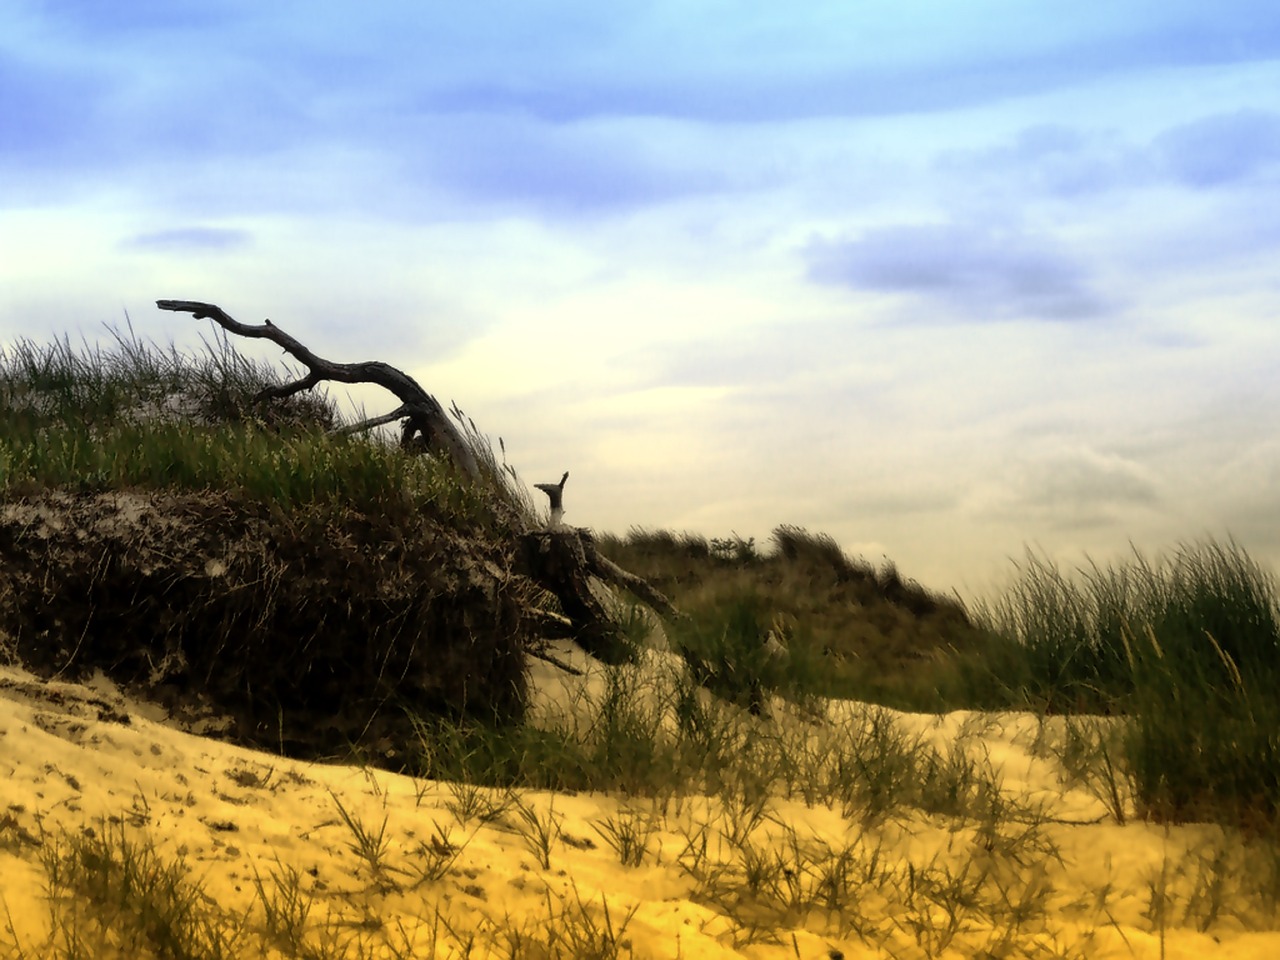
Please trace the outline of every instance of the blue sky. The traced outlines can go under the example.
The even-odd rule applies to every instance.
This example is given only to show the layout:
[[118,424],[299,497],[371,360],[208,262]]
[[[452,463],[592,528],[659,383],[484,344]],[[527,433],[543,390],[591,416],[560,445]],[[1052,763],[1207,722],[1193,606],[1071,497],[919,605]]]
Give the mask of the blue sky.
[[[96,335],[128,311],[139,331],[196,348],[201,330],[152,307],[158,297],[214,300],[244,322],[270,317],[326,357],[392,361],[505,441],[510,460],[530,484],[571,471],[566,521],[620,533],[633,524],[765,538],[779,522],[830,532],[847,548],[940,589],[982,590],[1031,544],[1067,561],[1231,533],[1264,561],[1280,561],[1280,6],[1269,2],[953,3],[475,3],[7,2],[0,16],[0,338]],[[390,404],[359,393],[370,414]]]

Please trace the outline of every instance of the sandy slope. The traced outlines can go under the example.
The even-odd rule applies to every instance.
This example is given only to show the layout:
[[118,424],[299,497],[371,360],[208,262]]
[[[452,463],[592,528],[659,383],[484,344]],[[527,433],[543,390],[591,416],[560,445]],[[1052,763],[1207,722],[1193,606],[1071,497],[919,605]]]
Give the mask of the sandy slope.
[[[229,911],[247,911],[254,898],[254,876],[293,869],[317,900],[313,918],[331,912],[354,922],[375,914],[419,955],[463,955],[456,945],[475,929],[494,946],[505,929],[535,939],[553,917],[586,907],[599,922],[602,896],[616,925],[633,909],[623,940],[636,957],[906,957],[927,955],[931,940],[915,937],[902,903],[870,887],[858,905],[871,930],[865,940],[833,916],[794,918],[803,928],[773,930],[775,943],[749,942],[748,931],[713,907],[694,901],[695,881],[677,862],[700,824],[722,822],[721,804],[696,797],[667,807],[645,866],[623,868],[593,826],[629,804],[625,799],[596,795],[523,794],[529,808],[563,818],[547,870],[539,866],[511,812],[492,823],[460,822],[447,806],[458,799],[448,785],[347,766],[296,763],[179,731],[157,718],[155,708],[125,701],[106,684],[43,683],[15,668],[0,669],[0,890],[13,927],[0,943],[16,938],[36,957],[49,920],[37,843],[54,835],[115,821],[154,839],[163,854],[183,859],[211,899]],[[1043,829],[1061,851],[1061,862],[1045,859],[1027,865],[1045,892],[1049,919],[1029,922],[1017,941],[1030,956],[1157,957],[1163,954],[1150,914],[1151,884],[1163,868],[1186,892],[1197,888],[1194,868],[1224,841],[1208,827],[1118,826],[1088,791],[1064,789],[1057,764],[1028,752],[1038,725],[1028,716],[979,717],[955,713],[943,718],[904,716],[900,721],[944,742],[962,732],[1003,771],[1006,791],[1049,801],[1056,821]],[[827,809],[778,798],[759,832],[762,846],[783,840],[784,824],[811,841],[858,850],[916,866],[955,863],[957,874],[973,835],[955,824],[914,816],[866,829]],[[1268,925],[1259,904],[1244,898],[1249,862],[1233,859],[1221,916],[1203,933],[1177,909],[1165,929],[1164,957],[1280,957],[1280,933],[1246,931]],[[355,852],[338,806],[376,830],[385,817],[392,871],[380,885]],[[1024,955],[1001,943],[1000,933],[971,920],[941,956]],[[412,887],[412,869],[429,861],[437,829],[462,850],[444,878]],[[545,706],[570,693],[548,666],[535,670]]]

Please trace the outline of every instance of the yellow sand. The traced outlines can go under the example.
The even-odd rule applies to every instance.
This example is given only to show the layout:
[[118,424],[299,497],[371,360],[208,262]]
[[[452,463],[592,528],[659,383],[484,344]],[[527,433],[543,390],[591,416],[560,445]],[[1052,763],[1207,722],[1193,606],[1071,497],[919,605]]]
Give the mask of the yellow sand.
[[[736,921],[702,895],[689,864],[690,839],[706,826],[712,852],[728,857],[731,817],[720,802],[696,797],[653,811],[642,801],[603,795],[521,794],[530,811],[560,821],[547,869],[538,864],[512,809],[493,822],[460,822],[447,805],[459,802],[450,786],[349,766],[297,763],[182,732],[162,721],[154,707],[123,700],[108,684],[41,683],[18,669],[4,668],[0,681],[0,944],[20,943],[30,956],[39,956],[50,925],[39,846],[60,833],[120,824],[130,837],[150,837],[163,856],[180,859],[216,906],[256,924],[254,879],[296,871],[303,889],[316,896],[312,919],[337,918],[410,948],[406,956],[462,956],[469,932],[479,931],[471,956],[499,955],[514,931],[536,941],[564,914],[583,911],[603,924],[602,900],[616,928],[627,918],[620,956],[669,958],[1007,956],[1274,958],[1280,955],[1280,933],[1265,930],[1277,922],[1257,894],[1259,862],[1215,828],[1117,824],[1090,790],[1064,788],[1061,768],[1032,751],[1039,727],[1030,715],[901,717],[903,725],[941,742],[961,736],[1002,771],[1005,789],[1027,803],[1044,802],[1057,822],[1042,826],[1044,844],[1057,845],[1058,857],[1031,857],[1020,879],[985,857],[976,825],[905,815],[869,827],[827,808],[777,797],[752,836],[753,850],[782,850],[790,827],[809,849],[847,849],[897,881],[867,885],[856,898],[859,923],[818,910],[791,916],[739,901]],[[936,883],[987,865],[1012,898],[1041,896],[1044,908],[1018,929],[982,922],[980,908],[966,914],[948,941],[944,908],[906,908],[912,882]],[[594,827],[622,810],[654,813],[657,829],[644,866],[624,867]],[[351,848],[353,836],[339,809],[375,831],[386,821],[388,871],[379,879]],[[462,850],[443,878],[414,885],[412,871],[429,860],[437,833]],[[1163,872],[1170,898],[1162,929],[1151,903]],[[1210,910],[1207,890],[1221,901],[1207,929],[1197,930]],[[1213,872],[1214,856],[1230,867]]]

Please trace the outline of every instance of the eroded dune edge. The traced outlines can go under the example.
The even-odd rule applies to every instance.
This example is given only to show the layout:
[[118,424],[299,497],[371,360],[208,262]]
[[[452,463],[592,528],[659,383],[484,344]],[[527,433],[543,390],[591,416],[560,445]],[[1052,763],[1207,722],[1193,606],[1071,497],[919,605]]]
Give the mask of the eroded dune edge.
[[[850,702],[828,703],[823,718],[776,707],[763,718],[739,716],[743,743],[781,743],[810,774],[765,781],[740,775],[702,791],[673,790],[653,796],[508,790],[417,779],[355,764],[300,763],[179,730],[154,706],[125,699],[103,679],[87,685],[38,680],[15,667],[0,673],[0,850],[6,948],[13,956],[130,955],[169,936],[203,956],[625,956],[646,957],[1275,956],[1280,944],[1274,925],[1280,873],[1274,850],[1213,826],[1133,823],[1130,798],[1114,793],[1103,762],[1107,722],[1017,714],[908,715]],[[586,672],[575,678],[540,662],[534,669],[535,720],[547,726],[579,724],[588,736],[622,671],[634,701],[661,713],[666,660],[655,652],[634,667],[604,668],[566,647],[560,655]],[[837,770],[823,758],[861,756],[861,769]]]

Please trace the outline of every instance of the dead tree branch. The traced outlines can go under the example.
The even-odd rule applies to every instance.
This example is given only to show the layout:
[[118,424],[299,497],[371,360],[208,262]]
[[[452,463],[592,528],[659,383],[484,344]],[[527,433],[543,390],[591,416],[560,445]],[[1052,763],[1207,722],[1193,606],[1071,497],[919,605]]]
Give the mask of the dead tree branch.
[[335,435],[344,435],[358,433],[404,418],[408,415],[408,408],[403,405],[390,413],[360,421],[360,422],[343,426],[332,431]]
[[383,387],[398,398],[402,405],[394,413],[367,421],[345,430],[352,432],[404,417],[402,444],[409,448],[418,436],[428,451],[445,456],[470,478],[477,479],[481,474],[473,452],[448,419],[439,402],[406,373],[388,364],[378,361],[338,363],[321,358],[300,342],[267,320],[261,325],[250,325],[236,321],[216,305],[197,301],[157,300],[157,307],[162,310],[189,313],[197,319],[211,319],[231,333],[248,338],[271,340],[309,369],[308,375],[291,383],[264,389],[254,399],[282,399],[329,381],[351,384],[368,383]]
[[597,552],[596,545],[592,542],[586,545],[585,553],[592,572],[600,579],[630,591],[663,616],[672,619],[677,619],[682,615],[671,603],[668,598],[644,579],[624,569]]
[[[646,581],[626,571],[600,554],[589,530],[565,526],[562,521],[566,471],[559,482],[534,485],[550,497],[551,523],[547,529],[523,532],[517,550],[523,574],[556,596],[565,616],[538,608],[526,611],[544,636],[571,636],[590,654],[616,663],[628,653],[613,612],[592,589],[592,580],[604,581],[628,590],[668,620],[680,617],[668,599]],[[197,319],[211,319],[231,334],[274,342],[309,370],[305,377],[260,391],[254,400],[286,398],[323,382],[370,383],[385,388],[402,402],[394,411],[339,428],[337,433],[354,433],[402,419],[402,446],[447,457],[462,473],[475,480],[483,475],[473,446],[464,433],[469,428],[473,437],[479,435],[473,422],[454,405],[452,413],[462,427],[456,427],[439,403],[410,376],[384,362],[337,363],[324,359],[267,320],[261,325],[242,324],[230,317],[218,305],[188,300],[157,300],[160,310],[189,313]],[[529,649],[529,653],[571,670],[541,649]]]
[[560,527],[528,532],[522,538],[526,568],[534,572],[539,583],[555,595],[574,628],[573,639],[587,652],[606,662],[619,662],[626,655],[614,615],[591,587],[592,577],[628,589],[661,615],[669,619],[678,619],[680,614],[667,598],[649,583],[617,566],[599,553],[590,531],[582,528]]

